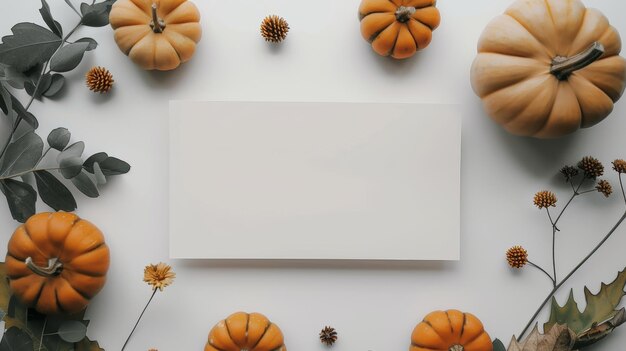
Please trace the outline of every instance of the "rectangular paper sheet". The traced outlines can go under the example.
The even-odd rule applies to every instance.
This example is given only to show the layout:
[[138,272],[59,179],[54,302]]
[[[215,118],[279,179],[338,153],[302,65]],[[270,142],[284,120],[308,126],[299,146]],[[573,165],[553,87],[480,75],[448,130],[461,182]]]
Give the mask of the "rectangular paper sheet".
[[460,176],[461,120],[459,107],[454,105],[327,103],[260,103],[171,101],[170,106],[170,254],[172,258],[221,259],[350,259],[373,260],[458,260],[460,246]]

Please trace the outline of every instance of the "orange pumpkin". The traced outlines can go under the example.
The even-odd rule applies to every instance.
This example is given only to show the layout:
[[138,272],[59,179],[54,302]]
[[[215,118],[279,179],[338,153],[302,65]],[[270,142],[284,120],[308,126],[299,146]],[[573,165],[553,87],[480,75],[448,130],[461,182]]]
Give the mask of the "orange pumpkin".
[[56,213],[39,213],[29,218],[26,223],[17,228],[9,241],[6,259],[6,268],[13,294],[27,305],[44,314],[71,314],[79,312],[86,308],[90,301],[104,286],[109,265],[109,250],[99,229],[92,224],[71,213],[58,212]]
[[196,44],[201,38],[200,14],[197,8],[192,2],[185,0],[117,0],[113,6],[109,17],[110,23],[115,31],[115,40],[121,50],[143,69],[150,70],[171,70],[176,68],[183,62],[189,61],[195,52]]
[[361,33],[364,39],[370,42],[375,52],[383,56],[390,56],[397,59],[404,59],[412,56],[418,51],[427,47],[432,39],[432,32],[440,25],[440,14],[436,6],[436,0],[362,0],[359,10],[359,15],[361,22]]
[[412,334],[412,343],[410,347],[410,351],[493,351],[493,344],[490,336],[486,333],[480,320],[470,313],[464,313],[457,310],[448,310],[446,311],[436,311],[429,314],[415,328]]
[[231,315],[214,326],[209,334],[208,341],[205,347],[204,351],[286,351],[283,335],[279,327],[268,320],[264,315],[257,313],[250,313],[238,312]]

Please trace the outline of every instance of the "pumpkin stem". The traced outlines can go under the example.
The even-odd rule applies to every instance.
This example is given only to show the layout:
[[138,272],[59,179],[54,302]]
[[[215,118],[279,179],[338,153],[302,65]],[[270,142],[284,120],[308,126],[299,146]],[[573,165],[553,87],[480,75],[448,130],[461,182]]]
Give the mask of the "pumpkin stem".
[[399,6],[395,14],[397,21],[404,23],[408,22],[416,11],[416,7],[411,7]]
[[34,273],[43,277],[47,278],[59,275],[63,269],[63,264],[57,260],[59,258],[52,258],[48,260],[48,267],[43,268],[34,263],[31,257],[28,257],[25,261],[26,266]]
[[152,14],[152,22],[151,20],[150,26],[152,29],[154,33],[162,33],[166,26],[165,22],[157,16],[157,4],[153,3],[151,8]]
[[464,347],[461,345],[457,344],[450,347],[449,351],[464,351]]
[[594,42],[591,46],[582,52],[568,58],[559,56],[555,57],[551,65],[550,73],[556,76],[560,80],[566,80],[572,73],[585,67],[593,63],[603,55],[605,51],[604,46],[599,42]]

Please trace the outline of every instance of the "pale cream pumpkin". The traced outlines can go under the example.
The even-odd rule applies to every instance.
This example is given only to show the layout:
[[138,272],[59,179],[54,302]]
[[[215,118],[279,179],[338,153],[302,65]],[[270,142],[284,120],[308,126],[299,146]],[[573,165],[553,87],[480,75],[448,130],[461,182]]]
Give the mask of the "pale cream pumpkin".
[[127,55],[138,65],[147,70],[171,70],[176,68],[183,62],[189,61],[195,52],[196,44],[201,39],[200,13],[192,2],[185,0],[117,0],[112,8],[110,15],[110,22],[115,32],[115,40],[121,51]]
[[517,135],[550,138],[562,136],[597,124],[611,113],[615,102],[620,98],[624,90],[626,74],[626,60],[619,56],[621,49],[620,35],[599,10],[586,8],[580,0],[517,0],[504,14],[495,18],[485,29],[478,43],[478,53],[471,70],[471,80],[474,91],[482,100],[486,112],[509,132]]

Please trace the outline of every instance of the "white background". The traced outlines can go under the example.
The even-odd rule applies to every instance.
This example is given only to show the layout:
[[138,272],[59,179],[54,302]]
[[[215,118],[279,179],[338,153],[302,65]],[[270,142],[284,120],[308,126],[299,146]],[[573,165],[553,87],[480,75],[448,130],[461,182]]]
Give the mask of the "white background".
[[[93,36],[101,44],[68,78],[68,91],[58,100],[35,104],[32,109],[41,122],[40,135],[59,125],[72,130],[75,140],[86,140],[88,154],[103,150],[127,160],[133,167],[130,174],[116,178],[103,188],[99,200],[78,195],[79,215],[94,222],[105,232],[113,256],[108,285],[89,307],[90,335],[108,350],[118,350],[151,292],[141,280],[144,264],[168,259],[167,210],[167,153],[168,99],[457,103],[464,105],[462,180],[462,241],[460,262],[381,263],[375,262],[249,262],[171,261],[178,275],[175,285],[158,294],[127,350],[201,350],[211,325],[236,310],[262,311],[283,328],[289,350],[306,351],[323,350],[316,335],[326,323],[338,328],[341,337],[334,350],[355,351],[407,350],[412,328],[425,314],[434,309],[457,308],[477,313],[493,336],[508,340],[513,333],[518,333],[550,287],[547,279],[533,270],[511,272],[503,258],[504,250],[514,244],[525,244],[535,262],[548,265],[550,229],[545,214],[531,206],[532,194],[544,188],[554,189],[564,201],[569,190],[555,173],[564,163],[572,163],[590,153],[607,162],[617,157],[626,157],[626,102],[618,103],[611,117],[600,125],[566,138],[548,142],[509,136],[485,116],[469,85],[469,69],[479,34],[488,21],[507,7],[509,0],[441,0],[442,23],[430,48],[410,60],[399,62],[376,56],[360,36],[357,16],[358,0],[319,0],[311,2],[287,0],[199,1],[204,35],[194,60],[170,73],[145,72],[134,66],[115,46],[110,28],[81,29],[76,36]],[[606,200],[595,192],[575,203],[562,221],[558,264],[561,273],[570,268],[604,233],[624,210],[619,196]],[[586,282],[596,291],[601,281],[611,281],[626,264],[626,227],[622,229],[575,277],[558,296],[562,302],[571,286],[579,299]],[[38,0],[3,2],[0,31],[8,35],[11,26],[18,21],[40,21]],[[276,12],[289,20],[292,30],[283,46],[266,45],[258,36],[258,25],[263,17]],[[107,66],[117,78],[114,90],[107,96],[92,95],[83,85],[83,74],[93,65]],[[621,33],[626,33],[625,4],[620,0],[587,0],[587,4],[603,10]],[[78,18],[61,0],[52,0],[51,9],[67,30]],[[1,246],[5,244],[16,224],[10,217],[4,202],[0,204]],[[626,326],[615,335],[592,350],[621,350],[626,340]]]

